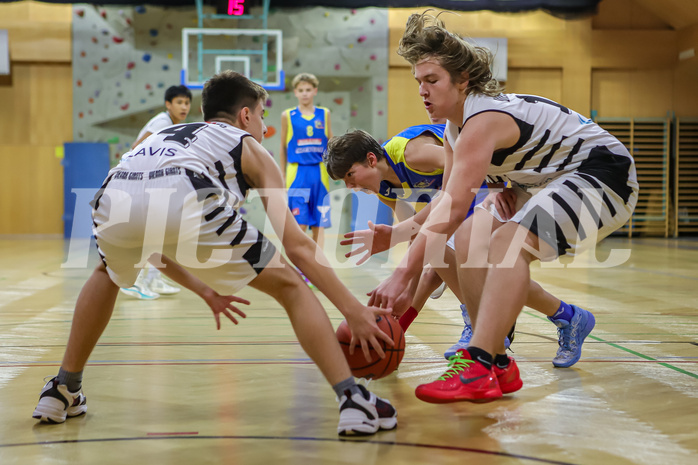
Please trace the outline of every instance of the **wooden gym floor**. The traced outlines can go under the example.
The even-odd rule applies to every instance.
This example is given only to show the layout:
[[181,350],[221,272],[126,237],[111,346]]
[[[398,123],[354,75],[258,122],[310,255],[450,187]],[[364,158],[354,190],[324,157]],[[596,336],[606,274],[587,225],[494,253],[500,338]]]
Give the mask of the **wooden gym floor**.
[[[695,464],[698,451],[698,240],[611,239],[602,242],[598,256],[605,257],[610,249],[631,249],[630,260],[614,268],[534,269],[533,277],[560,298],[592,310],[598,324],[586,343],[582,360],[571,369],[555,369],[550,362],[557,348],[555,327],[536,312],[525,308],[518,321],[514,352],[525,384],[521,391],[489,404],[460,403],[434,406],[415,399],[414,388],[439,376],[447,367],[441,353],[458,338],[463,325],[455,298],[449,291],[439,300],[432,300],[408,332],[405,358],[396,374],[369,384],[377,394],[390,399],[399,411],[399,429],[361,440],[341,441],[336,434],[337,408],[333,392],[298,345],[283,311],[271,299],[249,288],[238,294],[253,301],[246,320],[236,327],[228,323],[218,332],[207,307],[188,291],[147,303],[120,295],[111,323],[94,351],[85,373],[84,389],[90,406],[87,414],[60,425],[43,425],[30,418],[45,377],[57,373],[69,330],[75,298],[95,262],[92,255],[88,267],[62,268],[66,246],[62,240],[0,240],[0,464],[321,464],[512,464],[516,463],[611,464]],[[340,276],[358,296],[372,289],[389,270],[371,262],[363,267],[339,269]],[[335,328],[343,318],[321,295]]]

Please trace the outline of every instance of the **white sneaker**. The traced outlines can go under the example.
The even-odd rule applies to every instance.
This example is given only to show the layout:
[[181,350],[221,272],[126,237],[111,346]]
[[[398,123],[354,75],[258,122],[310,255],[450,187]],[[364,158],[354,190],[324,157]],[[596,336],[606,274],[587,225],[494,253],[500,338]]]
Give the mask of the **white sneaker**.
[[148,284],[150,291],[163,295],[171,295],[179,293],[182,290],[178,287],[176,287],[169,284],[163,279],[162,275],[158,275],[158,276],[152,279]]
[[83,394],[81,389],[77,392],[73,393],[69,392],[67,386],[58,384],[57,377],[52,377],[43,388],[40,394],[40,398],[37,406],[33,413],[33,418],[38,419],[43,422],[54,423],[64,423],[67,417],[72,417],[84,414],[87,411],[86,398]]
[[128,288],[121,288],[120,291],[125,294],[132,297],[143,300],[154,300],[159,298],[160,294],[151,290],[148,285],[146,281],[145,276],[147,272],[142,269],[138,276],[134,285]]
[[361,392],[354,394],[350,397],[345,394],[349,392],[348,390],[340,399],[340,418],[338,428],[338,434],[341,436],[360,435],[370,435],[375,433],[380,430],[390,430],[397,427],[397,413],[394,407],[386,400],[378,397],[361,385],[358,386]]
[[447,287],[446,283],[444,281],[430,296],[431,299],[439,299],[445,291]]

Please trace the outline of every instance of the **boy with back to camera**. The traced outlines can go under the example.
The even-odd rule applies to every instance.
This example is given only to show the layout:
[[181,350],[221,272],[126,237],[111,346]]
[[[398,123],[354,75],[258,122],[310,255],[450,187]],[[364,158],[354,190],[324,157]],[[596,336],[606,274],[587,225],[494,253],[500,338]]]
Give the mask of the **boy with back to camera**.
[[324,243],[324,229],[331,226],[330,214],[329,179],[322,157],[332,133],[329,108],[314,106],[314,99],[318,92],[319,80],[311,73],[299,73],[292,81],[294,94],[298,100],[298,106],[282,111],[281,120],[281,138],[280,165],[285,177],[289,200],[289,208],[303,230],[310,226],[314,240],[322,250]]
[[[132,147],[133,150],[142,142],[152,135],[167,127],[178,124],[183,123],[190,112],[192,96],[191,91],[184,85],[170,86],[165,93],[165,111],[159,113],[149,120],[139,133]],[[156,267],[150,266],[142,270],[133,286],[120,290],[125,294],[143,300],[156,300],[161,295],[172,295],[180,292],[180,288],[171,285],[166,282]]]
[[230,302],[249,303],[230,294],[248,285],[275,298],[286,311],[301,345],[332,386],[340,402],[339,435],[365,435],[397,427],[396,410],[388,403],[354,381],[329,319],[318,299],[264,235],[242,218],[237,208],[244,200],[249,189],[258,189],[271,223],[292,262],[299,267],[344,315],[352,332],[352,347],[357,343],[369,361],[369,345],[384,357],[379,340],[392,347],[394,342],[376,326],[376,316],[391,312],[362,305],[337,277],[315,242],[300,229],[288,208],[282,176],[272,156],[260,145],[267,128],[263,122],[264,104],[268,96],[262,87],[236,72],[224,71],[207,80],[201,97],[205,123],[182,124],[162,130],[141,145],[160,156],[141,156],[137,149],[125,155],[119,165],[111,170],[93,204],[94,232],[102,262],[98,265],[78,296],[68,345],[59,373],[45,384],[33,417],[48,422],[60,423],[71,417],[85,413],[87,406],[82,390],[82,372],[90,354],[109,321],[119,287],[128,287],[135,281],[139,265],[151,258],[171,279],[199,294],[209,304],[218,323],[221,313],[237,324],[232,312],[246,316]]

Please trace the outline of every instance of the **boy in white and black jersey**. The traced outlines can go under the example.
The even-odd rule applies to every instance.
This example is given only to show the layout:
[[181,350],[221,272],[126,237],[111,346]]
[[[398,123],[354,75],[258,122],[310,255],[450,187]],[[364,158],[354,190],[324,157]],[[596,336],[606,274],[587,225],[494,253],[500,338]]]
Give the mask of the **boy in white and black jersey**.
[[389,315],[390,311],[364,307],[338,279],[315,242],[301,231],[288,207],[282,175],[273,158],[260,144],[266,129],[263,116],[267,93],[262,87],[239,74],[227,70],[211,78],[204,87],[202,108],[206,122],[176,125],[160,131],[129,152],[109,174],[93,203],[94,234],[102,261],[83,288],[77,302],[69,341],[59,373],[44,386],[33,417],[48,422],[58,422],[86,412],[86,401],[81,389],[83,368],[110,318],[119,288],[133,285],[139,270],[150,258],[172,279],[200,295],[213,311],[219,329],[221,313],[236,324],[234,313],[245,316],[233,303],[250,303],[231,294],[248,285],[274,297],[287,312],[303,349],[315,362],[340,398],[339,435],[370,434],[397,426],[396,411],[390,404],[355,383],[324,308],[307,285],[262,233],[242,219],[236,208],[250,189],[258,189],[269,218],[288,256],[346,317],[355,341],[369,360],[369,345],[384,357],[379,340],[392,347],[393,341],[376,325],[376,315]]
[[[419,274],[426,260],[439,251],[431,239],[455,235],[460,281],[479,312],[469,348],[459,351],[446,374],[434,382],[418,386],[416,394],[421,400],[438,403],[466,400],[491,400],[522,388],[522,383],[516,363],[506,355],[502,341],[524,305],[530,286],[529,264],[536,260],[552,260],[564,256],[570,257],[594,245],[627,222],[637,202],[638,188],[633,158],[617,139],[592,122],[558,103],[536,96],[504,94],[491,72],[492,55],[488,50],[474,46],[446,29],[441,20],[425,13],[410,16],[397,52],[412,65],[425,107],[431,116],[448,119],[445,136],[444,194],[434,201],[427,217],[420,214],[394,228],[392,243],[407,240],[420,228],[402,262],[393,274],[375,290],[368,304],[392,308],[411,279]],[[510,181],[517,196],[513,213],[504,223],[480,222],[478,212],[465,220],[472,199],[486,176],[493,182]],[[560,338],[580,348],[595,323],[592,313],[572,306],[562,307],[551,319],[569,338]],[[373,238],[367,235],[360,240],[366,242]]]

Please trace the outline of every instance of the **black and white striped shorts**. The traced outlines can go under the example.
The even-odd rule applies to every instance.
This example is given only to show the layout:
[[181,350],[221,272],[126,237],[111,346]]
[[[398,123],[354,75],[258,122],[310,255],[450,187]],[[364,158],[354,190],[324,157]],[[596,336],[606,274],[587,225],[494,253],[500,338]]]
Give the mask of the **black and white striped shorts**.
[[518,202],[525,202],[509,221],[518,223],[537,235],[539,239],[552,247],[555,255],[538,257],[545,262],[563,256],[574,256],[592,247],[601,240],[624,225],[629,219],[636,205],[638,196],[638,185],[635,179],[633,167],[633,174],[626,183],[627,188],[621,192],[608,186],[591,174],[580,172],[571,172],[560,176],[542,188],[525,191],[515,186]]
[[206,176],[177,168],[168,172],[116,172],[107,179],[93,202],[93,229],[98,249],[113,282],[121,287],[132,287],[140,270],[153,253],[160,253],[175,261],[221,294],[234,293],[252,281],[270,262],[277,250],[261,232],[244,220],[228,201],[227,191]]

